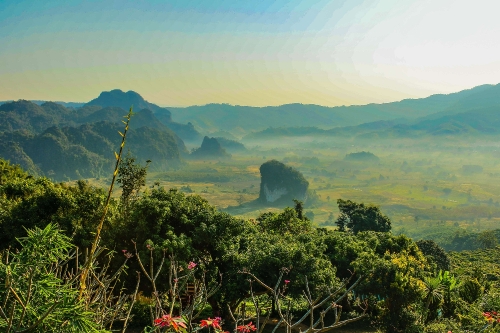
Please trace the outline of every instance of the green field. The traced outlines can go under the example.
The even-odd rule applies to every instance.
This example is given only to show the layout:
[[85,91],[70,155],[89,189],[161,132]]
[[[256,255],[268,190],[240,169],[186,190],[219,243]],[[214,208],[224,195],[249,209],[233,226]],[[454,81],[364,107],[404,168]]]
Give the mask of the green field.
[[[281,207],[263,207],[252,202],[259,196],[260,177],[259,166],[267,160],[276,159],[299,170],[310,183],[309,189],[317,194],[316,199],[307,201],[305,207],[310,217],[312,211],[314,223],[319,226],[333,227],[338,211],[336,200],[341,198],[380,206],[383,212],[392,219],[394,233],[403,232],[416,238],[444,228],[463,229],[475,232],[498,228],[500,220],[500,146],[495,139],[450,139],[446,137],[436,137],[424,139],[401,139],[351,140],[333,137],[282,138],[265,142],[245,142],[249,150],[243,154],[233,154],[230,160],[197,161],[187,160],[179,169],[158,173],[151,172],[148,176],[148,186],[159,184],[168,188],[177,188],[185,192],[201,195],[214,205],[233,214],[246,218],[254,218],[263,212]],[[380,158],[379,162],[353,162],[343,160],[347,153],[368,151]],[[469,170],[471,165],[479,170]]]

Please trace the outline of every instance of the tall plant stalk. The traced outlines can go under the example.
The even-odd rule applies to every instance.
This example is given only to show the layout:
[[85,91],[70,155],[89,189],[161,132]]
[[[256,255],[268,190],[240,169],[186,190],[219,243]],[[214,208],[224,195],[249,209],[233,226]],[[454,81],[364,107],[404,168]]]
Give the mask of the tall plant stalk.
[[125,143],[130,121],[133,114],[133,108],[131,107],[128,113],[124,118],[126,118],[126,121],[121,121],[125,124],[124,133],[118,132],[122,136],[122,141],[120,146],[119,153],[115,153],[116,162],[111,183],[109,188],[107,197],[101,218],[97,228],[95,237],[91,247],[91,250],[88,257],[80,276],[80,286],[79,295],[80,299],[82,298],[86,288],[86,280],[93,261],[94,255],[99,244],[100,236],[104,222],[109,206],[110,201],[114,186],[115,181],[119,170],[119,166]]

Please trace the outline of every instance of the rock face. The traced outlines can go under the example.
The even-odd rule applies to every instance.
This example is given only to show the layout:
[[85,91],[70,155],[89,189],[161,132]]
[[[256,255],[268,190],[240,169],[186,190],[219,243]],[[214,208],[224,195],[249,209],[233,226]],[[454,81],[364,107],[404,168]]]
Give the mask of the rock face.
[[191,158],[202,159],[210,159],[227,158],[231,157],[221,145],[216,138],[210,138],[207,136],[205,136],[202,143],[200,148],[194,150],[191,154]]
[[260,192],[259,201],[266,204],[278,204],[282,203],[289,204],[294,199],[303,200],[307,200],[307,191],[309,184],[300,172],[276,160],[273,160],[263,163],[260,168],[261,178]]

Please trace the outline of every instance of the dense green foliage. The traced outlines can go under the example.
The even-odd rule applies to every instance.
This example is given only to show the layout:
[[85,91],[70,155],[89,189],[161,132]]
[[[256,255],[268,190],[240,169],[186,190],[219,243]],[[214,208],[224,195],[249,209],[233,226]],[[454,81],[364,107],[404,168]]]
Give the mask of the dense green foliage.
[[436,265],[436,269],[440,271],[450,271],[450,260],[444,249],[439,246],[435,241],[431,240],[420,240],[416,242],[416,243],[420,250],[428,259],[428,260]]
[[[201,269],[199,274],[209,283],[218,285],[218,289],[207,298],[212,313],[231,321],[228,310],[233,310],[249,297],[249,286],[245,272],[251,272],[265,284],[273,285],[285,271],[287,297],[294,302],[294,311],[300,312],[303,307],[303,291],[307,285],[312,297],[318,297],[331,287],[352,276],[363,278],[342,303],[346,318],[360,313],[359,302],[366,301],[366,310],[374,324],[386,332],[430,332],[438,326],[457,332],[464,330],[495,332],[483,317],[482,311],[498,311],[499,278],[498,249],[468,253],[451,253],[451,267],[445,253],[435,243],[422,241],[418,243],[403,235],[394,236],[390,232],[391,221],[376,207],[339,199],[339,205],[345,217],[347,232],[316,229],[304,214],[302,203],[297,200],[295,207],[261,214],[256,220],[243,220],[219,211],[201,197],[159,187],[141,191],[146,170],[129,157],[124,159],[120,183],[134,199],[113,200],[102,232],[101,243],[110,249],[136,252],[139,257],[129,256],[129,270],[140,270],[139,258],[147,271],[156,267],[164,252],[182,266],[194,261]],[[3,161],[0,188],[1,208],[0,231],[2,247],[11,246],[20,250],[16,258],[31,252],[43,257],[44,251],[33,251],[24,243],[15,240],[30,235],[48,233],[51,229],[42,229],[53,224],[59,226],[66,236],[53,229],[55,239],[64,240],[63,252],[70,248],[69,241],[81,248],[89,247],[104,201],[104,192],[79,181],[75,187],[55,184],[46,179],[29,176],[17,167]],[[157,277],[156,285],[160,293],[167,292],[172,280],[166,271]],[[70,311],[78,311],[73,288],[65,293]],[[133,273],[123,281],[127,290],[133,290],[136,281]],[[76,327],[89,318],[83,310],[74,318]],[[51,301],[41,298],[36,311],[46,311]],[[138,289],[148,297],[152,291],[142,279]],[[266,290],[255,285],[252,290],[257,295],[265,294]],[[121,261],[118,255],[111,262],[111,267],[120,267]],[[53,327],[59,318],[54,314],[46,324]],[[25,292],[27,287],[19,284],[19,293]],[[0,297],[6,297],[5,291],[0,290]],[[0,277],[2,286],[7,277]],[[42,297],[52,297],[49,292]]]
[[349,230],[355,233],[362,231],[368,231],[387,232],[391,230],[391,221],[387,216],[381,213],[379,207],[371,205],[358,204],[350,200],[346,200],[338,199],[337,202],[341,213],[335,223],[340,231],[344,231]]
[[0,330],[14,332],[72,332],[76,333],[85,332],[99,332],[98,325],[94,322],[93,313],[85,309],[84,303],[78,299],[78,291],[58,269],[58,265],[67,261],[71,257],[70,252],[73,248],[70,238],[60,233],[53,225],[49,224],[44,229],[34,228],[28,232],[26,237],[18,239],[21,250],[17,252],[4,252],[5,257],[0,257],[0,299],[1,309],[5,309],[0,317]]

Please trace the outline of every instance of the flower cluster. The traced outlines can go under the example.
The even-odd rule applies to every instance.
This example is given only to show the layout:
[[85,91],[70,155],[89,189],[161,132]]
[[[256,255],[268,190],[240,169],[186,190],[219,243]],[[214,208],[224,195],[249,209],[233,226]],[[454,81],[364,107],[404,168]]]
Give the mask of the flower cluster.
[[209,318],[204,320],[201,320],[200,325],[201,328],[208,327],[208,328],[212,327],[213,328],[217,331],[222,329],[221,326],[221,318],[219,317],[217,317],[213,319]]
[[154,325],[159,327],[162,328],[173,328],[176,332],[183,331],[187,328],[185,321],[180,317],[173,317],[167,314],[168,315],[164,315],[160,318],[155,319],[154,321]]
[[190,270],[194,269],[197,265],[197,264],[191,261],[187,264],[189,265],[186,267]]
[[500,323],[500,314],[494,311],[492,312],[484,312],[483,315],[484,317],[488,322],[490,324]]
[[250,333],[251,331],[255,331],[257,328],[252,323],[252,322],[247,323],[249,324],[237,326],[237,332],[240,333]]

